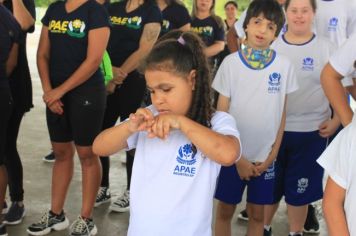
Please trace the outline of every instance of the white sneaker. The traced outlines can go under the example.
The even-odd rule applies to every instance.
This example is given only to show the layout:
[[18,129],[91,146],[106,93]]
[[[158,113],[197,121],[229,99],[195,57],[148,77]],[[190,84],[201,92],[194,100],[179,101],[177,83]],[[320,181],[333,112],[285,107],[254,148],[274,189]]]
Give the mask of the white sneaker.
[[120,197],[114,202],[110,205],[109,209],[110,211],[119,212],[125,212],[129,211],[130,205],[130,191],[128,190],[127,189],[121,197]]

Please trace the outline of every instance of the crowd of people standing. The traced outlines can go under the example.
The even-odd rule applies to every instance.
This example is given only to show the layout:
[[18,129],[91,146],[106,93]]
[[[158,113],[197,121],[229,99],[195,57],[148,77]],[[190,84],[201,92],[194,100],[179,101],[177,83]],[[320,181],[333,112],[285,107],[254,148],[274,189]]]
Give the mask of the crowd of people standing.
[[[42,25],[37,52],[37,66],[41,82],[49,137],[52,145],[53,164],[50,208],[26,229],[29,235],[44,235],[69,228],[69,236],[101,235],[93,218],[94,208],[110,201],[110,212],[130,212],[128,235],[207,235],[231,236],[231,220],[246,188],[246,210],[240,213],[241,218],[248,219],[247,236],[271,236],[273,217],[283,197],[286,202],[290,236],[320,232],[313,203],[322,199],[329,235],[356,235],[356,229],[352,222],[356,218],[355,183],[355,123],[348,99],[356,96],[356,44],[356,1],[341,0],[253,0],[238,20],[236,15],[238,8],[237,1],[226,1],[224,8],[226,15],[225,21],[215,14],[216,0],[193,0],[192,14],[180,0],[126,0],[115,2],[104,0],[58,0],[50,5],[41,21]],[[16,144],[22,118],[33,107],[31,80],[26,52],[26,35],[33,32],[36,18],[34,0],[0,0],[0,213],[0,236],[7,236],[6,226],[20,224],[26,213],[24,203],[23,168]],[[74,152],[78,154],[81,167],[82,199],[80,212],[72,224],[66,216],[64,206],[74,170]],[[110,185],[110,156],[122,149],[126,152],[127,185],[123,195],[112,201]],[[213,223],[213,199],[217,200],[216,219]],[[328,175],[325,191],[323,187],[324,169]],[[5,201],[7,186],[11,204]]]

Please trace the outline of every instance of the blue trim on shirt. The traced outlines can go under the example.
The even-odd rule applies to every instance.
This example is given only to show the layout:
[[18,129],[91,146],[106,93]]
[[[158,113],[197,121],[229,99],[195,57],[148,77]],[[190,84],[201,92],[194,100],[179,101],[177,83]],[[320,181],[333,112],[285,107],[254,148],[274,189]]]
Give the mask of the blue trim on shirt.
[[282,36],[282,40],[287,44],[297,46],[303,46],[307,44],[308,44],[315,39],[316,35],[314,33],[311,39],[304,43],[298,44],[291,43],[287,41],[284,34]]

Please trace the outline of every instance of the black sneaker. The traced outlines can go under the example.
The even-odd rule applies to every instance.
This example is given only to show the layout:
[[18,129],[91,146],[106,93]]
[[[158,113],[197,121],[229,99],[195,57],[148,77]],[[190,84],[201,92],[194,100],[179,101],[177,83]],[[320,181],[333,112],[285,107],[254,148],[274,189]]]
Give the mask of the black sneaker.
[[272,228],[271,228],[268,230],[264,229],[264,233],[263,236],[272,236]]
[[25,210],[24,205],[20,206],[18,202],[12,202],[12,203],[6,215],[5,215],[3,223],[9,225],[15,225],[21,223],[23,218],[25,215]]
[[92,219],[86,218],[79,216],[73,223],[70,228],[70,236],[93,236],[97,234],[97,228],[94,223]]
[[238,219],[245,221],[248,221],[249,217],[248,219],[248,214],[246,209],[245,209],[241,211],[238,216]]
[[97,207],[100,206],[100,205],[111,201],[111,197],[110,190],[108,187],[100,187],[99,191],[97,195],[95,205],[93,206]]
[[27,232],[28,234],[37,236],[38,235],[44,235],[48,234],[53,230],[58,231],[66,229],[69,225],[69,222],[65,215],[63,211],[60,215],[57,215],[51,212],[52,211],[47,211],[47,212],[43,214],[41,218],[38,222],[34,223],[28,227]]
[[130,207],[130,191],[128,190],[126,190],[123,195],[119,197],[116,201],[111,204],[109,208],[110,211],[119,212],[121,212],[120,213],[129,211]]
[[309,204],[308,207],[308,211],[306,220],[304,226],[304,230],[302,230],[306,233],[313,234],[319,234],[320,232],[320,228],[318,220],[315,213],[315,207]]
[[301,233],[295,233],[297,234],[292,234],[294,235],[290,234],[287,236],[303,236],[303,234]]
[[45,157],[44,156],[42,160],[45,162],[53,163],[55,160],[55,156],[53,151],[47,155]]
[[1,214],[6,214],[8,211],[9,210],[7,205],[6,201],[4,201],[3,206],[3,208]]
[[0,224],[0,236],[8,236],[5,224]]

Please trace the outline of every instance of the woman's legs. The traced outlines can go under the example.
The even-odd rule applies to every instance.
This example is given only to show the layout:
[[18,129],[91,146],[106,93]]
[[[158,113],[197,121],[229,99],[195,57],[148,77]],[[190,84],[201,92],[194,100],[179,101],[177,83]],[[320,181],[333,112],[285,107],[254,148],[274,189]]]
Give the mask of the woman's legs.
[[74,155],[74,146],[72,142],[60,143],[52,142],[53,150],[56,157],[53,167],[52,176],[52,190],[51,201],[51,211],[56,214],[60,214],[62,211],[64,206],[65,200],[70,183],[73,175],[74,163],[73,159]]
[[236,205],[230,204],[225,203],[221,201],[218,201],[216,213],[215,232],[215,236],[230,236],[232,235],[231,228],[231,221],[236,208]]
[[82,203],[81,216],[85,218],[91,218],[92,212],[101,180],[101,167],[99,157],[95,155],[92,151],[92,146],[76,146],[81,165],[82,171]]

